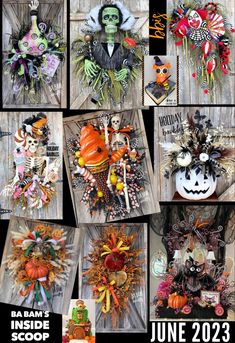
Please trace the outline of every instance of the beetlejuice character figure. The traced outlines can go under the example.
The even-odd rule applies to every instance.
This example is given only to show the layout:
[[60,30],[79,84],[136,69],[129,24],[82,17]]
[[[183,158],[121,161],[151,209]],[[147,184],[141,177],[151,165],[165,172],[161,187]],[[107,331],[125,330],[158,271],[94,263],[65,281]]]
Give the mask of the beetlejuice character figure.
[[50,203],[55,191],[55,184],[58,179],[59,162],[57,158],[52,162],[47,154],[47,148],[50,132],[47,116],[43,113],[38,113],[38,114],[28,118],[23,122],[22,127],[17,130],[14,137],[14,141],[16,146],[13,153],[14,159],[15,175],[12,182],[3,189],[2,194],[6,196],[11,196],[14,203],[24,210],[29,209],[39,209]]
[[89,85],[92,86],[95,93],[91,100],[99,105],[109,97],[114,104],[123,102],[128,89],[128,82],[137,77],[136,72],[141,66],[141,58],[143,47],[136,34],[131,32],[135,22],[135,18],[130,13],[123,4],[118,1],[111,2],[102,6],[99,5],[92,9],[86,19],[85,24],[82,30],[85,34],[84,41],[81,40],[75,41],[73,47],[75,48],[78,58],[74,58],[81,75],[84,72]]
[[169,84],[168,79],[170,75],[170,69],[171,65],[168,63],[163,63],[158,56],[154,56],[155,62],[154,66],[153,64],[153,69],[155,69],[156,73],[156,82],[158,85],[162,85],[167,91],[169,88]]

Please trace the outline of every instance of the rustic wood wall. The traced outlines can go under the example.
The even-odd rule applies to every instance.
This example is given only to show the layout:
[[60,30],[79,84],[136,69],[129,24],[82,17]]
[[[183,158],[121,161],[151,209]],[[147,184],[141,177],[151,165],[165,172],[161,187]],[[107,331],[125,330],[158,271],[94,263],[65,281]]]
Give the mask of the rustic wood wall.
[[[210,118],[214,127],[221,125],[225,127],[224,131],[225,133],[227,128],[232,135],[228,140],[235,147],[235,107],[179,107],[174,109],[166,108],[155,108],[155,116],[154,135],[155,139],[154,146],[155,150],[154,155],[154,171],[156,179],[158,199],[162,201],[171,201],[176,190],[174,176],[167,179],[160,173],[161,162],[164,158],[164,151],[159,143],[164,142],[174,142],[174,138],[172,134],[163,135],[163,131],[172,130],[173,125],[168,125],[161,127],[159,117],[163,118],[165,116],[174,115],[181,112],[182,119],[186,120],[187,113],[194,114],[196,110]],[[231,180],[227,179],[223,176],[218,179],[216,192],[220,201],[233,201],[235,194],[235,174]],[[177,123],[175,123],[173,127],[177,128]]]
[[[66,92],[67,74],[66,59],[59,67],[57,71],[58,76],[57,79],[53,85],[44,85],[39,98],[39,102],[34,104],[30,103],[29,99],[26,92],[23,92],[18,95],[13,95],[11,82],[9,74],[3,74],[2,79],[4,86],[2,90],[3,108],[12,108],[17,107],[26,108],[30,106],[37,108],[61,108],[66,107],[67,100],[66,99]],[[3,4],[2,8],[3,12],[2,19],[2,46],[4,59],[11,48],[9,42],[9,38],[13,31],[18,32],[23,24],[28,24],[31,22],[30,15],[29,0],[20,0],[16,1],[10,0],[3,0]],[[63,0],[40,0],[39,11],[39,16],[41,20],[49,21],[57,25],[61,28],[65,41],[67,36],[67,1]]]
[[[112,328],[111,318],[107,315],[106,321],[100,312],[101,309],[98,303],[96,306],[96,332],[146,332],[147,328],[146,324],[147,312],[147,270],[146,266],[143,266],[145,273],[145,281],[141,287],[137,286],[133,295],[128,304],[129,308],[129,312],[125,313],[118,321],[117,328]],[[89,270],[90,264],[84,257],[88,255],[91,251],[91,240],[100,238],[100,232],[106,228],[108,224],[99,225],[95,224],[93,225],[86,225],[82,226],[85,231],[83,245],[81,251],[79,266],[79,275],[81,276],[84,271]],[[134,243],[134,247],[137,249],[143,249],[143,253],[140,257],[140,259],[147,258],[147,224],[126,224],[125,232],[129,235],[139,232],[139,234]],[[79,280],[79,297],[88,299],[93,297],[92,287],[86,284],[84,278],[80,277]],[[116,224],[112,225],[117,228],[120,228],[123,224]]]
[[[70,44],[77,38],[78,34],[82,34],[80,30],[86,16],[92,8],[103,2],[99,0],[70,0]],[[70,69],[70,78],[71,82],[70,93],[70,107],[73,109],[98,109],[90,100],[90,96],[91,90],[87,87],[83,88],[75,75],[74,70],[74,66],[71,62]],[[148,37],[148,26],[149,4],[149,0],[125,0],[122,1],[135,17],[137,19],[134,30],[146,38]],[[142,76],[140,72],[140,78],[130,86],[128,95],[123,105],[122,106],[118,106],[114,109],[125,109],[136,108],[142,106]],[[102,108],[107,109],[111,108],[111,104],[107,103],[102,105]],[[73,56],[71,52],[71,59]]]
[[[74,138],[80,131],[80,126],[82,121],[93,120],[95,121],[102,112],[97,112],[94,114],[92,113],[84,115],[79,115],[77,116],[64,118],[64,157],[70,188],[74,209],[77,224],[78,223],[101,223],[106,221],[105,215],[103,213],[94,215],[91,217],[88,209],[81,202],[82,195],[84,190],[82,189],[72,189],[71,169],[69,163],[69,158],[66,143],[69,138]],[[152,171],[152,167],[148,147],[141,111],[132,110],[134,111],[121,112],[121,117],[125,118],[126,122],[132,124],[136,130],[138,128],[141,133],[141,137],[139,139],[140,147],[144,147],[146,156],[143,161],[147,179],[149,183],[146,183],[145,187],[145,191],[139,194],[140,205],[141,205],[140,209],[132,210],[125,218],[129,218],[158,212],[159,208],[157,200],[154,193],[155,188],[154,184],[155,184]],[[115,220],[122,219],[124,218],[116,218]]]
[[[0,112],[0,123],[2,131],[8,131],[13,134],[9,136],[5,136],[0,139],[0,192],[10,182],[12,177],[14,177],[13,160],[13,151],[15,147],[14,138],[15,133],[22,125],[22,123],[25,119],[33,114],[32,112]],[[47,207],[38,210],[34,209],[23,210],[15,207],[10,197],[1,196],[0,201],[1,208],[13,210],[12,214],[30,217],[36,219],[63,219],[63,214],[62,210],[63,206],[63,194],[62,171],[62,167],[59,175],[59,179],[56,185],[56,192],[54,197]],[[62,150],[63,152],[62,143],[62,112],[47,112],[48,122],[51,132],[49,143],[54,143],[59,146],[60,157],[62,162]],[[9,214],[4,214],[1,219],[5,219],[9,218]]]
[[[0,301],[5,303],[27,307],[39,310],[48,311],[61,314],[67,314],[68,311],[77,269],[79,252],[82,245],[83,231],[77,228],[73,228],[65,226],[62,227],[67,233],[67,239],[66,244],[71,244],[73,247],[73,254],[71,257],[73,263],[68,279],[64,288],[54,284],[52,291],[51,289],[52,299],[48,303],[41,306],[34,302],[29,305],[24,297],[20,296],[18,292],[12,289],[14,283],[4,263],[11,252],[11,240],[12,238],[11,231],[18,231],[20,226],[27,226],[31,229],[38,223],[43,223],[40,221],[31,220],[26,218],[12,216],[10,221],[1,264],[0,275]],[[47,223],[51,226],[61,228],[61,225]]]
[[[204,93],[197,82],[196,78],[193,78],[192,75],[195,71],[193,59],[189,59],[187,64],[187,60],[183,53],[182,46],[176,47],[174,41],[168,31],[168,35],[167,52],[168,55],[179,55],[179,104],[211,104],[212,102],[209,96]],[[230,57],[231,65],[231,74],[224,77],[221,81],[222,88],[217,86],[214,91],[214,97],[213,104],[235,104],[235,94],[234,90],[235,86],[235,40],[233,34],[233,45],[231,48],[231,53]],[[234,26],[235,4],[233,0],[219,0],[215,2],[222,4],[225,13],[227,17],[229,22]],[[174,0],[172,1],[168,1],[168,6],[167,10],[169,16],[171,14],[173,9],[179,4],[179,0]],[[202,0],[203,5],[207,3],[207,0]]]

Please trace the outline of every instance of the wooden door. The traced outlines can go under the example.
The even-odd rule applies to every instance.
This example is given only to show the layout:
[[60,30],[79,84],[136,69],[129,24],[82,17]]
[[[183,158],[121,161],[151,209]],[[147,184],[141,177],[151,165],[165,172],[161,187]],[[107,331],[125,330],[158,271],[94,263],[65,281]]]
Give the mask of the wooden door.
[[[15,148],[14,137],[15,132],[22,126],[22,122],[33,114],[32,112],[0,112],[1,132],[10,132],[10,135],[0,137],[0,193],[6,185],[10,183],[12,178],[14,177],[13,152]],[[10,197],[5,196],[1,196],[0,203],[0,207],[4,209],[11,210],[12,214],[30,217],[36,219],[62,219],[63,215],[62,210],[63,188],[62,177],[62,165],[59,172],[59,179],[56,185],[56,192],[54,197],[50,203],[45,207],[41,209],[34,209],[23,210],[20,208],[15,206]],[[62,163],[62,112],[47,112],[48,122],[51,132],[49,143],[54,143],[59,149],[59,157]],[[9,218],[9,213],[2,215],[2,219],[5,219]]]
[[[34,103],[30,102],[27,92],[21,92],[17,95],[13,94],[11,80],[9,74],[3,74],[2,79],[4,87],[2,89],[3,108],[13,108],[15,107],[26,108],[30,106],[36,108],[60,108],[66,107],[66,82],[67,84],[66,59],[59,67],[57,71],[57,77],[54,83],[51,85],[44,83],[41,91],[40,92],[38,101]],[[11,49],[9,42],[9,37],[14,31],[18,33],[23,24],[27,25],[31,22],[29,5],[30,1],[26,0],[13,1],[11,0],[3,0],[2,11],[3,9],[2,24],[3,29],[2,36],[2,46],[4,59]],[[40,0],[40,4],[38,8],[39,12],[39,16],[42,20],[56,24],[60,29],[63,35],[65,41],[66,41],[67,29],[67,14],[66,16],[67,6],[65,0]]]
[[[98,5],[101,1],[93,0],[70,0],[70,44],[78,37],[78,33],[82,34],[80,30],[86,16],[92,8]],[[91,89],[82,85],[76,77],[74,71],[74,66],[71,62],[70,69],[70,78],[71,82],[70,93],[70,107],[73,109],[98,109],[90,100]],[[123,3],[137,19],[134,29],[139,35],[145,38],[148,38],[148,27],[149,5],[149,0],[139,0],[135,1],[131,0],[124,0]],[[115,107],[116,110],[142,107],[142,76],[140,71],[138,80],[131,84],[128,94],[123,105]],[[110,103],[106,103],[102,105],[102,109],[107,109],[112,108]]]
[[[175,43],[168,31],[167,52],[168,55],[179,55],[179,104],[183,105],[186,104],[199,104],[197,105],[212,104],[210,103],[223,105],[228,104],[235,104],[235,94],[234,90],[235,86],[235,48],[234,39],[231,48],[231,53],[230,57],[231,65],[231,73],[222,77],[220,87],[217,83],[213,92],[213,103],[211,100],[210,96],[205,94],[198,83],[196,79],[192,77],[192,74],[196,72],[194,64],[194,59],[192,58],[187,59],[183,52],[182,46],[176,47]],[[228,22],[234,25],[235,6],[233,0],[219,0],[215,2],[221,4],[226,16]],[[169,17],[173,10],[179,4],[179,0],[167,1],[167,10]],[[210,1],[201,0],[202,6]]]
[[[97,213],[91,217],[90,212],[81,201],[84,190],[79,188],[74,189],[72,186],[72,174],[73,168],[71,168],[69,161],[69,153],[67,149],[67,143],[70,138],[79,137],[82,123],[89,121],[97,124],[99,117],[103,112],[97,112],[84,115],[76,115],[78,116],[64,118],[64,154],[66,169],[70,186],[70,189],[77,223],[100,223],[109,221],[103,212],[99,214]],[[140,208],[131,210],[131,212],[125,216],[125,218],[131,218],[152,213],[158,212],[159,208],[157,200],[155,196],[155,183],[152,171],[151,159],[149,153],[147,140],[141,111],[133,110],[131,111],[120,112],[121,118],[125,118],[125,122],[133,126],[135,130],[138,129],[140,133],[139,140],[139,148],[142,152],[145,151],[145,157],[143,161],[146,178],[145,190],[139,193]],[[124,219],[124,217],[115,217],[115,220],[120,219]],[[109,117],[115,113],[108,113]]]
[[[147,328],[146,322],[147,318],[147,297],[147,272],[146,265],[143,265],[144,271],[144,281],[142,286],[137,286],[128,302],[128,307],[129,311],[125,311],[120,317],[117,323],[117,328],[112,327],[111,317],[107,316],[106,320],[101,314],[101,309],[100,304],[96,304],[96,332],[146,332]],[[99,239],[101,233],[109,224],[98,225],[98,224],[89,225],[84,225],[84,236],[83,245],[81,251],[79,266],[79,275],[81,276],[83,272],[87,271],[90,266],[90,264],[84,257],[90,253],[91,249],[91,241],[94,239]],[[126,224],[125,231],[129,236],[138,232],[138,236],[134,243],[134,248],[143,250],[143,252],[140,256],[140,259],[146,259],[147,235],[147,224]],[[79,277],[79,298],[89,299],[93,297],[92,287],[86,284],[85,277]],[[118,224],[114,223],[113,227],[119,229],[124,224]]]
[[[0,273],[0,301],[6,303],[19,306],[29,307],[38,310],[48,311],[61,314],[67,314],[68,311],[77,269],[78,259],[80,249],[82,242],[82,229],[68,227],[45,222],[32,220],[25,218],[12,216],[9,225],[2,261]],[[9,273],[9,269],[6,268],[6,260],[12,252],[12,235],[11,231],[19,232],[20,226],[27,227],[32,231],[37,224],[45,224],[55,229],[59,229],[63,228],[67,235],[65,243],[70,245],[73,249],[73,252],[69,256],[72,262],[68,278],[65,280],[64,285],[59,286],[58,284],[52,283],[53,287],[50,289],[51,299],[41,306],[34,300],[29,305],[26,301],[26,297],[21,296],[18,291],[20,290],[15,286],[14,281]]]
[[[171,201],[176,190],[174,176],[167,179],[164,177],[160,170],[162,162],[164,158],[164,151],[159,143],[174,142],[174,137],[172,133],[180,128],[182,121],[187,118],[187,113],[191,114],[195,114],[196,110],[199,110],[201,114],[205,115],[210,118],[214,128],[223,125],[225,136],[227,136],[227,132],[231,132],[231,137],[226,137],[232,146],[235,146],[235,109],[232,107],[178,107],[174,109],[164,108],[160,109],[155,107],[155,135],[154,133],[155,141],[154,145],[155,149],[154,157],[155,155],[154,169],[158,191],[158,198],[162,201]],[[234,200],[235,190],[235,176],[233,172],[232,178],[228,179],[224,176],[219,177],[216,190],[217,195],[219,200],[224,201],[230,201]]]

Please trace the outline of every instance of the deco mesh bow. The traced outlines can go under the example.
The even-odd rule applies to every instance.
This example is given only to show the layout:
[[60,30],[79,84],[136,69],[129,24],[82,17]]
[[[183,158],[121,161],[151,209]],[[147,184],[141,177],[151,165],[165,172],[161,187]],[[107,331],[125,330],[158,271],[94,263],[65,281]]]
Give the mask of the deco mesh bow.
[[192,76],[197,78],[201,87],[204,91],[205,94],[212,93],[213,87],[221,80],[223,76],[229,74],[229,63],[230,47],[232,43],[231,33],[235,31],[228,22],[226,17],[223,13],[222,9],[222,5],[213,2],[209,2],[203,6],[198,1],[190,2],[182,3],[174,9],[171,15],[169,27],[171,33],[176,42],[177,46],[182,45],[184,49],[186,56],[190,56],[195,63],[196,69]]
[[[86,22],[82,30],[85,33],[84,38],[80,37],[73,42],[72,48],[76,56],[74,60],[76,75],[85,86],[90,86],[93,91],[91,101],[99,106],[103,103],[109,101],[114,105],[122,103],[127,95],[130,84],[138,77],[142,62],[142,56],[145,51],[145,42],[139,38],[138,34],[131,31],[135,22],[134,18],[125,7],[118,0],[104,5],[99,5],[92,9],[86,18]],[[102,34],[105,39],[100,42]]]
[[39,209],[49,204],[55,194],[55,185],[59,177],[59,170],[61,162],[59,158],[52,158],[48,156],[48,145],[50,134],[50,130],[48,124],[48,117],[43,113],[39,113],[23,121],[22,127],[17,130],[14,137],[14,141],[16,146],[13,153],[14,165],[14,172],[15,176],[9,185],[5,186],[1,194],[5,196],[11,196],[13,203],[24,210],[29,209]]
[[142,249],[135,249],[135,241],[138,237],[138,233],[129,235],[125,231],[125,225],[120,229],[112,227],[108,227],[101,233],[99,238],[92,241],[92,250],[86,258],[91,264],[89,268],[84,274],[87,284],[93,286],[93,293],[97,303],[101,305],[100,310],[103,316],[111,316],[113,327],[115,327],[118,319],[126,311],[128,311],[128,302],[132,295],[135,291],[135,287],[143,283],[143,277],[144,273],[142,264],[143,265],[145,261],[140,258],[143,253]]
[[39,0],[32,0],[30,6],[31,24],[22,26],[19,32],[13,32],[10,39],[12,46],[12,50],[8,53],[8,57],[4,62],[4,68],[6,73],[10,73],[13,86],[13,93],[18,94],[22,91],[27,92],[31,102],[37,102],[37,97],[44,84],[52,85],[56,78],[56,72],[60,62],[64,59],[65,45],[60,29],[51,23],[39,22],[38,24],[38,12]]
[[146,181],[143,168],[143,161],[146,154],[140,152],[139,142],[138,138],[139,134],[130,124],[125,125],[121,123],[121,117],[117,114],[111,117],[103,115],[100,119],[100,125],[91,121],[81,125],[79,136],[68,140],[67,144],[70,155],[70,161],[72,176],[72,181],[74,189],[85,188],[81,202],[82,201],[88,208],[92,216],[96,212],[104,211],[109,221],[118,217],[124,217],[133,210],[138,210],[140,206],[138,195],[139,192],[143,191]]
[[72,250],[66,246],[66,234],[62,228],[54,228],[45,224],[37,224],[31,229],[26,226],[20,226],[18,231],[12,231],[12,253],[8,256],[6,261],[7,267],[14,282],[13,289],[18,291],[20,295],[26,299],[26,303],[29,304],[36,302],[39,306],[46,304],[51,298],[51,289],[57,285],[60,287],[64,285],[69,275],[72,263],[71,256]]

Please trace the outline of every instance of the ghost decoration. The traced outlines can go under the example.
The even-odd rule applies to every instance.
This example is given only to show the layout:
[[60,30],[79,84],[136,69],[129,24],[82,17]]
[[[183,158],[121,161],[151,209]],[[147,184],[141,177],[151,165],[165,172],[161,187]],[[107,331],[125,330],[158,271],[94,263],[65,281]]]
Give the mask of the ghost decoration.
[[212,195],[215,192],[217,184],[217,178],[214,179],[212,175],[205,175],[204,173],[200,172],[197,174],[195,169],[190,169],[190,174],[186,177],[185,171],[178,171],[176,174],[176,189],[179,194],[184,198],[190,200],[201,200],[206,199]]

